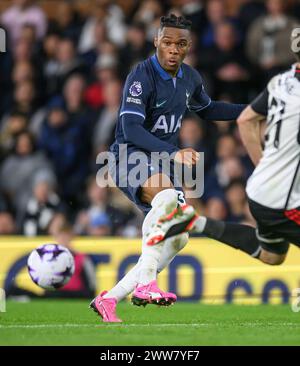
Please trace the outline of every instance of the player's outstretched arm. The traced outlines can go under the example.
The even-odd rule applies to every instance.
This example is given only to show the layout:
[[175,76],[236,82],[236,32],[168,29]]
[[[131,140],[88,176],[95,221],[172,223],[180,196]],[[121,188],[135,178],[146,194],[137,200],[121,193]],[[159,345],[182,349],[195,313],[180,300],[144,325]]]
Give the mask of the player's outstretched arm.
[[257,113],[253,110],[251,106],[248,106],[241,114],[237,120],[238,125],[241,138],[246,149],[255,167],[259,162],[262,156],[263,151],[262,149],[260,128],[261,122],[265,120],[265,116]]
[[236,104],[228,103],[217,101],[211,101],[211,103],[205,108],[197,112],[200,118],[205,120],[212,121],[232,121],[237,119],[241,113],[246,107],[248,105],[244,104]]

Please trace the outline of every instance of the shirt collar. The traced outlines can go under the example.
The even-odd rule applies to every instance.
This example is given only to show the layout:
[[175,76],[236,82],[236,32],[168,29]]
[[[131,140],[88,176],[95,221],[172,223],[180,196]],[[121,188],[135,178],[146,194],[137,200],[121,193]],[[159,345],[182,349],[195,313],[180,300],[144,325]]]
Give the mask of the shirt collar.
[[[167,80],[172,79],[172,76],[161,67],[157,58],[156,54],[154,54],[151,58],[151,60],[156,70],[164,80]],[[183,76],[183,74],[182,67],[180,67],[178,72],[177,73],[176,77],[182,78]]]

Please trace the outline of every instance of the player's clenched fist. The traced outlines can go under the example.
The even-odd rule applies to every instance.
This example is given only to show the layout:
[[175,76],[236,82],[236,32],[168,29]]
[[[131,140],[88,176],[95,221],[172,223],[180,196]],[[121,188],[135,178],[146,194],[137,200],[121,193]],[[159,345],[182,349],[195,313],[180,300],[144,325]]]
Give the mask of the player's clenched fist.
[[191,148],[186,148],[180,150],[175,154],[174,161],[181,164],[184,164],[190,167],[195,164],[199,161],[200,155],[198,152]]

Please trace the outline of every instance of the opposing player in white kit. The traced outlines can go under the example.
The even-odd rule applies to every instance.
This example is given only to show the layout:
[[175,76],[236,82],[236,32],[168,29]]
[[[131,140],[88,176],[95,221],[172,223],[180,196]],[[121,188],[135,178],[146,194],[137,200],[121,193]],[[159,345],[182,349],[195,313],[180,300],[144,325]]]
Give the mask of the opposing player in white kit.
[[[257,223],[257,228],[245,225],[213,220],[202,216],[196,220],[192,231],[206,235],[230,246],[243,251],[267,264],[274,265],[281,264],[285,259],[290,242],[300,247],[300,52],[294,54],[299,62],[292,65],[290,70],[274,77],[269,83],[266,89],[241,114],[237,121],[242,140],[256,168],[248,181],[246,190],[248,198],[250,210]],[[266,121],[264,149],[261,144],[261,124]]]

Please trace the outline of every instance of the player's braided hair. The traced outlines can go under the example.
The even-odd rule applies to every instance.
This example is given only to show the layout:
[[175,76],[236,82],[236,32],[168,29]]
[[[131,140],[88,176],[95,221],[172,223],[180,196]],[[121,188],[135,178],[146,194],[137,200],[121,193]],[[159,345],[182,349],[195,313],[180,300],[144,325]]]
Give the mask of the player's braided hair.
[[164,16],[160,18],[160,29],[162,29],[165,27],[171,27],[175,28],[186,29],[191,30],[192,24],[192,22],[186,19],[182,16],[177,17],[175,14],[170,14],[170,16],[168,17]]

